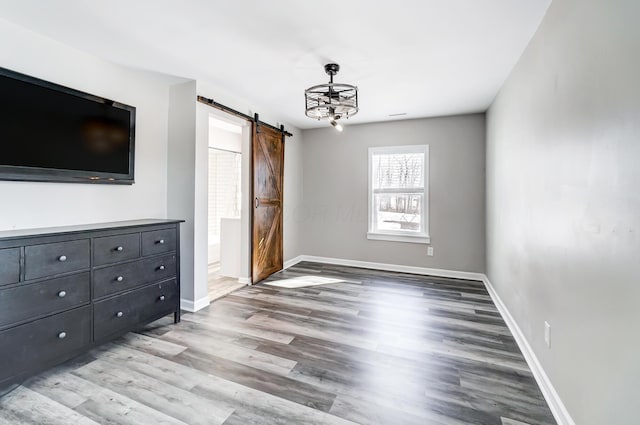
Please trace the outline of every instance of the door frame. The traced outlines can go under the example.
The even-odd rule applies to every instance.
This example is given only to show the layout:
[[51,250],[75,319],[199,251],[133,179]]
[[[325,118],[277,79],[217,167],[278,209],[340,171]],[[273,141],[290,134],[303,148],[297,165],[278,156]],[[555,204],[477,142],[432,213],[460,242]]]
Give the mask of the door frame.
[[[241,171],[241,190],[242,194],[241,201],[241,269],[238,282],[243,284],[252,285],[251,254],[252,216],[251,209],[253,169],[252,156],[252,141],[253,125],[252,121],[241,118],[224,111],[211,108],[208,112],[208,116],[238,126],[242,127],[241,142],[241,156],[242,160]],[[208,192],[208,179],[207,181],[207,194]],[[211,136],[208,133],[208,141]]]
[[[208,130],[204,133],[204,128],[199,122],[203,121],[204,116],[208,117],[213,116],[218,119],[227,121],[242,127],[242,176],[243,180],[242,191],[247,194],[242,196],[242,211],[241,215],[242,237],[242,276],[238,279],[241,284],[253,285],[252,243],[253,229],[252,214],[248,215],[252,204],[253,196],[253,139],[254,127],[264,127],[282,134],[283,149],[287,138],[294,135],[286,130],[283,124],[278,123],[279,127],[271,125],[260,120],[258,112],[252,117],[208,98],[197,95],[196,114],[196,152],[202,152],[204,135],[206,133],[207,149],[209,139]],[[196,175],[201,177],[196,177],[196,193],[208,194],[208,180],[202,181],[202,171],[198,171],[202,166],[202,162],[196,155]],[[207,215],[206,207],[196,207],[196,216],[194,220],[194,227],[203,220],[200,218]],[[194,262],[200,265],[202,254],[197,247],[194,251]],[[284,231],[284,196],[282,201],[282,231]],[[205,228],[208,233],[208,222],[205,227],[200,224],[200,229]],[[197,279],[194,272],[194,282],[202,280],[200,276]],[[283,170],[282,190],[284,191],[284,168]],[[194,292],[198,292],[198,285],[194,284]],[[201,106],[211,107],[205,112]],[[208,171],[208,154],[205,163]],[[284,260],[284,240],[282,240],[283,248],[283,262]],[[203,269],[205,278],[208,272]],[[201,245],[197,241],[194,245]]]

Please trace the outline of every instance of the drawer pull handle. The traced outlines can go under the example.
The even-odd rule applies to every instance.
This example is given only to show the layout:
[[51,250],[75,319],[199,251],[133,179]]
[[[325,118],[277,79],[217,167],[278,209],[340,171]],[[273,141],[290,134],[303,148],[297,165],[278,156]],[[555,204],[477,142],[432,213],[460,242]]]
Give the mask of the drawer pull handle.
[[165,301],[165,296],[163,295],[162,294],[159,298],[160,301]]
[[158,269],[158,270],[163,271],[165,270],[165,266],[164,265],[160,265]]
[[118,282],[122,282],[124,280],[123,276],[117,276],[116,281]]
[[157,242],[160,244],[165,244],[165,240],[163,239],[161,239]]
[[62,255],[58,257],[58,261],[63,262],[65,262],[67,260],[67,256],[66,255]]
[[120,311],[116,313],[116,317],[120,318],[124,316],[122,315],[124,315],[122,311]]
[[121,252],[125,249],[121,246],[117,246],[119,247],[116,247],[116,251]]
[[62,290],[58,292],[58,296],[59,298],[63,298],[67,295],[66,291]]
[[58,339],[65,339],[67,335],[65,331],[61,332],[57,335],[58,337]]

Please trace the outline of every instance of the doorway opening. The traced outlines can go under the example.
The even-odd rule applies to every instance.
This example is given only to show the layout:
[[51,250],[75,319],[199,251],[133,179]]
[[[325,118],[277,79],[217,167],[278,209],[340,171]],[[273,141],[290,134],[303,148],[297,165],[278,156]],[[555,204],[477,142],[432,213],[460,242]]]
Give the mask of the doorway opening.
[[243,250],[242,243],[243,169],[242,143],[243,139],[243,127],[239,125],[210,115],[209,122],[208,170],[208,292],[210,301],[220,298],[245,285],[241,283]]

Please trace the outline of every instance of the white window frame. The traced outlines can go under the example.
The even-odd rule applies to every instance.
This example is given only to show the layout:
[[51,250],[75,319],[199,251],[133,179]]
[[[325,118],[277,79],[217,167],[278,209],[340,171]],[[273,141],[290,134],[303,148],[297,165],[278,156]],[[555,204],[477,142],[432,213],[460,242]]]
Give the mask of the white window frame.
[[[408,146],[398,146],[370,147],[368,150],[368,226],[367,239],[389,241],[430,244],[429,226],[429,145],[410,145]],[[406,153],[420,153],[424,154],[424,168],[423,172],[424,180],[423,190],[415,193],[423,193],[423,203],[421,213],[421,218],[423,225],[423,232],[419,233],[411,231],[401,230],[385,230],[375,229],[376,217],[375,201],[373,183],[373,156],[377,154],[403,154]],[[382,190],[376,190],[376,193],[394,193],[394,191]]]

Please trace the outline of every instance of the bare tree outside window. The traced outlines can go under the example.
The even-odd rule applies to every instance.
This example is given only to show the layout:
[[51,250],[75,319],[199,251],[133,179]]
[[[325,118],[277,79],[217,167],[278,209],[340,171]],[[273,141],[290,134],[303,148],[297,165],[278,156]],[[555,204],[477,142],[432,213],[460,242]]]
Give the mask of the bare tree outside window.
[[425,200],[425,174],[426,148],[422,146],[398,148],[398,152],[393,152],[393,148],[375,148],[370,157],[371,176],[372,204],[373,211],[370,231],[396,232],[403,233],[425,233],[423,220]]

